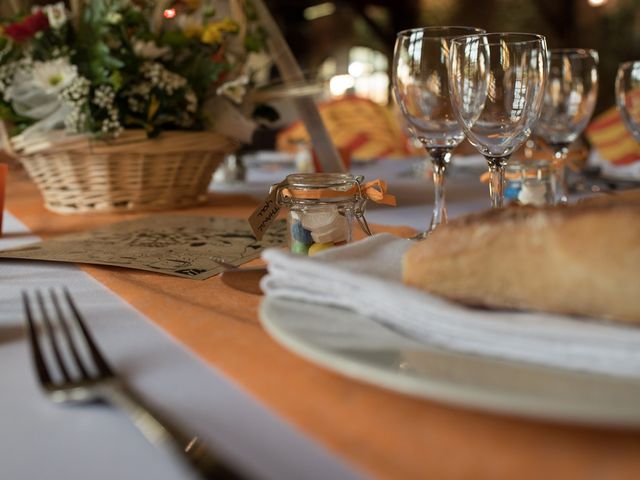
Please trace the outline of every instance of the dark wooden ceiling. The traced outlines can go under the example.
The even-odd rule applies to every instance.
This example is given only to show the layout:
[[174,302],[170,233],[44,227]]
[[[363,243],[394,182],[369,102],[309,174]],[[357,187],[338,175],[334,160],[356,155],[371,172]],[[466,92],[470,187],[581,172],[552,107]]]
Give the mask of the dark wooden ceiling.
[[333,47],[346,40],[350,40],[354,43],[373,43],[381,50],[390,53],[394,45],[396,33],[400,30],[415,26],[420,16],[420,2],[413,0],[397,0],[393,1],[375,0],[332,0],[336,7],[335,13],[329,17],[309,22],[304,17],[304,12],[307,7],[318,5],[323,0],[266,0],[265,2],[280,25],[292,49],[301,62],[305,63],[310,58],[311,52]]

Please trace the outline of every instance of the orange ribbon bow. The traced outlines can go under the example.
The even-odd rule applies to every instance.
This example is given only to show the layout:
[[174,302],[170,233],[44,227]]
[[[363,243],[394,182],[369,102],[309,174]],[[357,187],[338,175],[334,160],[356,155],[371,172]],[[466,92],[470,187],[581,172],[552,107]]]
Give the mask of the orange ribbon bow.
[[396,199],[394,195],[387,193],[387,185],[385,181],[378,179],[365,183],[362,187],[363,192],[366,197],[374,202],[387,205],[396,206]]
[[342,196],[355,195],[360,191],[364,197],[378,203],[387,205],[396,206],[396,200],[395,196],[387,193],[387,185],[385,181],[379,179],[375,179],[360,186],[355,186],[346,191],[337,192],[336,190],[330,188],[324,189],[296,189],[282,188],[282,195],[288,197],[310,199],[318,199],[335,197],[337,193]]

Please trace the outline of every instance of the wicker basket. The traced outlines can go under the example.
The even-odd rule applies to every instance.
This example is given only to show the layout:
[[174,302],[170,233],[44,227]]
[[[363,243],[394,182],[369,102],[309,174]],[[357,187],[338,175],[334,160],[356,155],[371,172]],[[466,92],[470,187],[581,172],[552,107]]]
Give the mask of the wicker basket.
[[25,168],[42,193],[46,208],[57,213],[116,212],[127,212],[182,207],[202,203],[206,198],[207,189],[213,172],[226,155],[234,151],[238,145],[234,140],[211,132],[166,132],[156,139],[148,139],[143,131],[126,131],[116,140],[107,142],[78,137],[55,141],[47,140],[16,149]]

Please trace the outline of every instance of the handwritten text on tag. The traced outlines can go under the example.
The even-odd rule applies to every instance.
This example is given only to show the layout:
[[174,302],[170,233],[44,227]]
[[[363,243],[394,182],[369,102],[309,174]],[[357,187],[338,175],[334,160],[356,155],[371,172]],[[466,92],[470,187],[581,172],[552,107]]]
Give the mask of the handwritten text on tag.
[[248,220],[256,239],[261,240],[265,232],[277,217],[280,210],[280,206],[278,202],[278,196],[281,187],[287,183],[286,180],[278,184],[272,186],[268,195],[265,199],[254,211],[251,215]]

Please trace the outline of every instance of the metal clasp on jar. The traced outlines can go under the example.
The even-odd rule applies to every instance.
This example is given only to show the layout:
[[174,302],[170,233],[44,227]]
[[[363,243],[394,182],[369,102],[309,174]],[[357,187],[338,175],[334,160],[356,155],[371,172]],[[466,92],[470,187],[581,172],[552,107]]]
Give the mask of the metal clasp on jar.
[[365,216],[365,210],[367,198],[362,190],[362,183],[364,180],[364,176],[356,176],[355,179],[358,189],[358,196],[355,207],[354,212],[355,217],[359,225],[363,232],[369,236],[373,235]]

